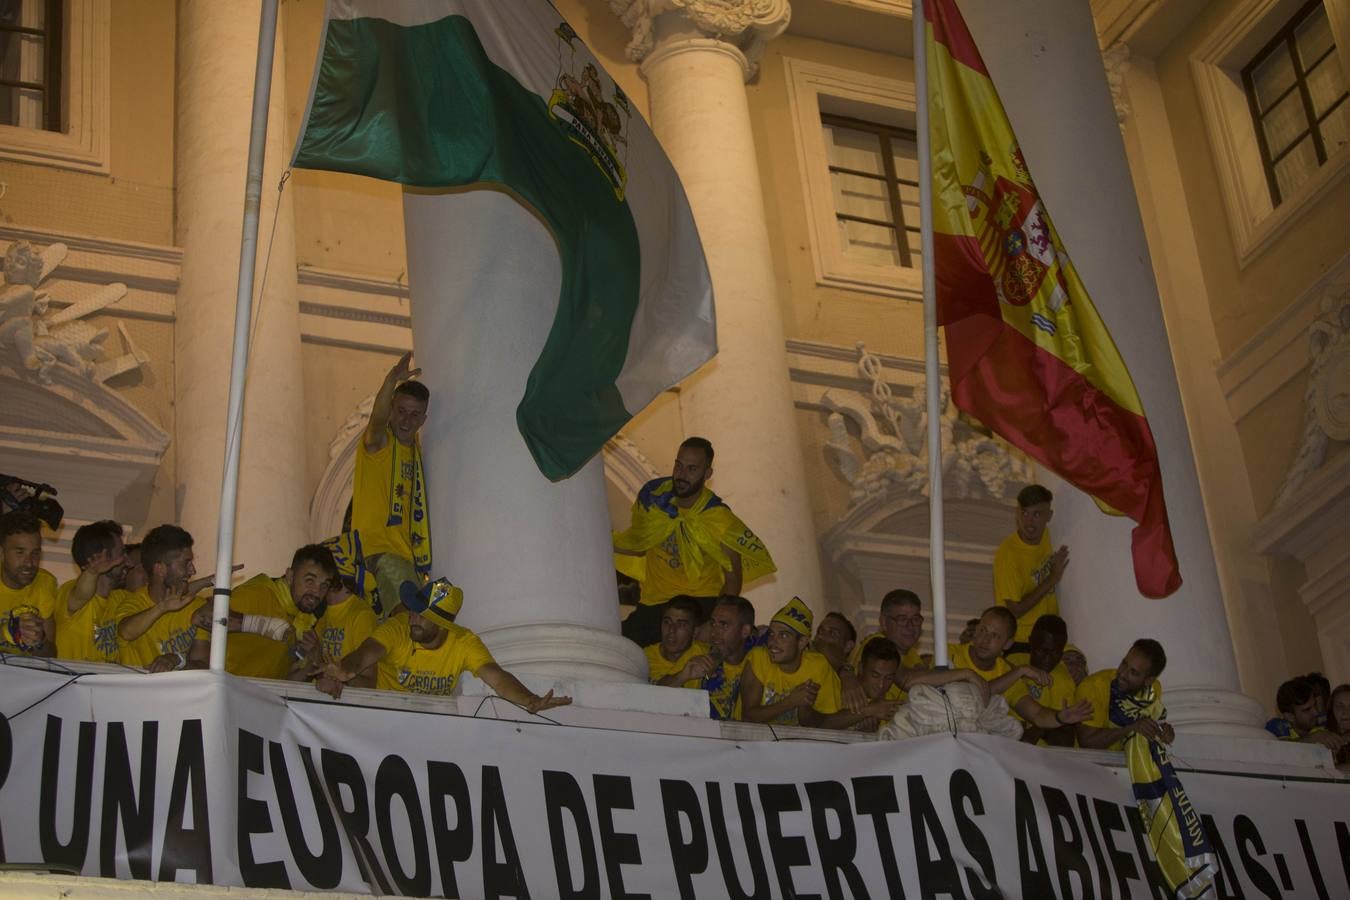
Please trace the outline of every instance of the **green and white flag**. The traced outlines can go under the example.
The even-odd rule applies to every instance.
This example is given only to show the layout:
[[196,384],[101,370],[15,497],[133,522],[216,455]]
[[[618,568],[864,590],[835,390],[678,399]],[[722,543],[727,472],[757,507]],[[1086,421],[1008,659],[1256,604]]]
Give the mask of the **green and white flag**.
[[[555,481],[574,473],[647,403],[710,359],[717,350],[711,281],[689,205],[675,171],[647,125],[587,47],[546,0],[328,0],[319,60],[293,164],[298,167],[349,172],[420,187],[502,185],[535,210],[550,227],[562,257],[562,292],[553,324],[517,409],[519,430],[542,472]],[[521,298],[547,308],[553,298]]]

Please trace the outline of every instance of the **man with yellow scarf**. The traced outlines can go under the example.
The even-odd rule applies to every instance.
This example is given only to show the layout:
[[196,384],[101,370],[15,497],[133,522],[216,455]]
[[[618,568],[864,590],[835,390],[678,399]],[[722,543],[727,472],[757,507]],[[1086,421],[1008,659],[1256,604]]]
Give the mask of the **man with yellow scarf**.
[[705,616],[718,596],[739,596],[743,587],[777,570],[764,544],[705,483],[712,476],[713,446],[703,437],[689,437],[679,447],[671,477],[652,480],[641,489],[632,509],[631,527],[613,535],[616,569],[641,583],[639,605],[622,624],[623,635],[643,647],[659,641],[662,604],[673,597],[683,595],[702,599]]
[[373,573],[385,613],[391,613],[398,604],[402,584],[409,581],[420,587],[431,567],[431,549],[427,499],[417,432],[426,421],[429,398],[428,388],[414,380],[421,370],[410,368],[411,353],[406,354],[391,368],[375,398],[366,430],[357,446],[353,488],[351,531],[363,568]]

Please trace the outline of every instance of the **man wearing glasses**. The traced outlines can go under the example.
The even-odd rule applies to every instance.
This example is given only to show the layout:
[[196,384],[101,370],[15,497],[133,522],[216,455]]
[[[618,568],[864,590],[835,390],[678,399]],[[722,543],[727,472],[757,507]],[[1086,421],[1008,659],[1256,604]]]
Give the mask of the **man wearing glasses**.
[[869,701],[857,675],[864,649],[871,641],[881,638],[889,639],[901,654],[901,666],[895,677],[896,684],[905,683],[906,673],[931,669],[931,657],[918,653],[918,644],[922,633],[924,620],[919,597],[912,591],[905,589],[893,589],[882,598],[878,630],[868,635],[856,643],[848,664],[840,672],[842,687],[842,708],[852,711],[860,709]]

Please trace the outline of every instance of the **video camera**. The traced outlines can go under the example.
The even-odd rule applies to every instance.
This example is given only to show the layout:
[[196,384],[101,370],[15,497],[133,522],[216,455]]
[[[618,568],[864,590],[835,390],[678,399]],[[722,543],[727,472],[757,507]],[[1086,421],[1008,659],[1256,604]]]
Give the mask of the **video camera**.
[[12,511],[24,511],[32,514],[54,531],[59,529],[64,513],[63,507],[54,498],[58,491],[51,485],[33,482],[18,477],[0,473],[0,514]]

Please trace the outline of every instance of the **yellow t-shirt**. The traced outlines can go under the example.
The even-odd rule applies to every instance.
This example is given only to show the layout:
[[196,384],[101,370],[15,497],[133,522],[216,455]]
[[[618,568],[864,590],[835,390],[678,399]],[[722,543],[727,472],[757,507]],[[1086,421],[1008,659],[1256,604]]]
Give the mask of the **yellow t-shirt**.
[[[188,655],[198,631],[192,624],[192,616],[207,601],[196,597],[180,610],[163,614],[136,640],[122,643],[121,661],[128,665],[146,667],[163,654],[177,652]],[[119,602],[112,610],[111,617],[120,624],[123,619],[154,606],[147,587],[135,592],[123,592]]]
[[[1049,576],[1053,549],[1048,528],[1043,531],[1039,544],[1027,545],[1015,531],[1002,541],[996,552],[993,569],[995,600],[998,605],[1008,606],[1010,601],[1019,601]],[[1049,591],[1029,610],[1018,618],[1014,641],[1026,642],[1037,619],[1044,614],[1058,614],[1059,608],[1055,591]]]
[[[897,681],[904,670],[928,669],[932,667],[932,655],[920,654],[917,643],[901,654],[900,667],[896,674]],[[874,640],[886,637],[883,631],[874,631],[856,643],[848,662],[856,675],[860,671],[863,651]],[[890,701],[907,701],[907,694],[897,682],[891,686],[884,695],[884,699]]]
[[[14,590],[0,582],[0,625],[4,625],[3,634],[8,635],[8,621],[12,613],[17,609],[26,608],[36,609],[41,618],[53,618],[56,604],[57,584],[54,576],[46,570],[39,568],[33,581],[22,589]],[[13,653],[24,653],[14,644],[0,637],[0,650]]]
[[[278,641],[258,634],[235,632],[227,636],[225,669],[234,675],[263,678],[286,679],[291,666],[294,641]],[[283,579],[260,574],[233,588],[230,599],[231,612],[282,619],[291,624],[297,637],[312,625],[314,616],[298,611],[290,594],[289,587]]]
[[[666,676],[678,674],[692,658],[709,652],[709,645],[701,642],[693,642],[675,662],[668,661],[661,653],[660,642],[645,646],[643,650],[649,664],[649,682],[654,684]],[[685,687],[698,687],[697,680],[692,680],[685,683]]]
[[323,652],[331,659],[338,660],[359,648],[364,641],[373,634],[378,624],[375,614],[367,602],[358,596],[352,595],[340,604],[328,606],[323,615],[314,626]]
[[[1074,697],[1074,702],[1090,701],[1093,707],[1091,717],[1082,724],[1100,728],[1116,727],[1110,720],[1110,706],[1111,686],[1117,675],[1117,669],[1105,669],[1088,676],[1077,686]],[[1123,748],[1123,741],[1117,740],[1106,749],[1117,750]],[[1158,700],[1162,698],[1162,685],[1158,681],[1157,686]]]
[[[1030,696],[1044,707],[1057,712],[1073,704],[1077,687],[1066,667],[1061,662],[1050,671],[1051,685],[1042,686],[1027,678],[1020,678],[1003,694],[1013,715],[1022,718],[1015,710],[1016,705],[1024,696]],[[1042,738],[1038,743],[1043,746],[1047,743]]]
[[710,703],[710,714],[713,719],[728,720],[741,720],[741,707],[740,686],[742,677],[749,654],[738,663],[731,663],[725,660],[720,661],[718,669],[705,679],[686,682],[685,687],[700,688],[708,691]]
[[968,644],[948,644],[949,667],[953,669],[962,668],[976,671],[987,681],[992,681],[1012,671],[1013,667],[1002,656],[998,657],[991,669],[982,669],[975,664],[970,654],[972,645]]
[[[645,559],[645,578],[641,583],[640,604],[645,605],[658,605],[676,596],[713,597],[720,595],[727,571],[722,568],[722,561],[705,553],[702,568],[695,572],[681,560],[674,531],[664,542],[648,550]],[[677,507],[678,516],[685,519],[695,514],[691,509]]]
[[377,627],[372,636],[386,648],[387,652],[378,664],[376,688],[431,695],[450,695],[460,674],[466,670],[476,674],[481,667],[494,662],[490,653],[477,635],[465,628],[452,624],[441,625],[449,632],[441,646],[433,650],[414,642],[410,636],[408,615],[399,614],[392,617]]
[[386,434],[386,445],[376,453],[367,452],[363,436],[358,439],[353,487],[352,529],[359,533],[363,555],[367,557],[389,552],[408,560],[413,560],[411,535],[412,515],[405,515],[400,526],[387,526],[390,513],[390,490],[401,491],[407,508],[411,508],[415,460],[414,447],[401,444],[389,429]]
[[120,661],[120,642],[113,613],[121,602],[124,591],[116,588],[107,597],[94,596],[73,614],[68,611],[68,599],[78,579],[73,579],[59,586],[55,607],[56,639],[56,656],[62,659],[116,663]]
[[[746,663],[763,686],[762,705],[770,705],[784,698],[796,687],[808,681],[814,681],[820,686],[812,708],[819,713],[828,715],[839,711],[841,688],[838,676],[823,654],[812,650],[803,650],[797,671],[787,673],[772,661],[765,647],[754,647],[747,655]],[[795,708],[774,718],[773,724],[799,724],[798,709]]]

